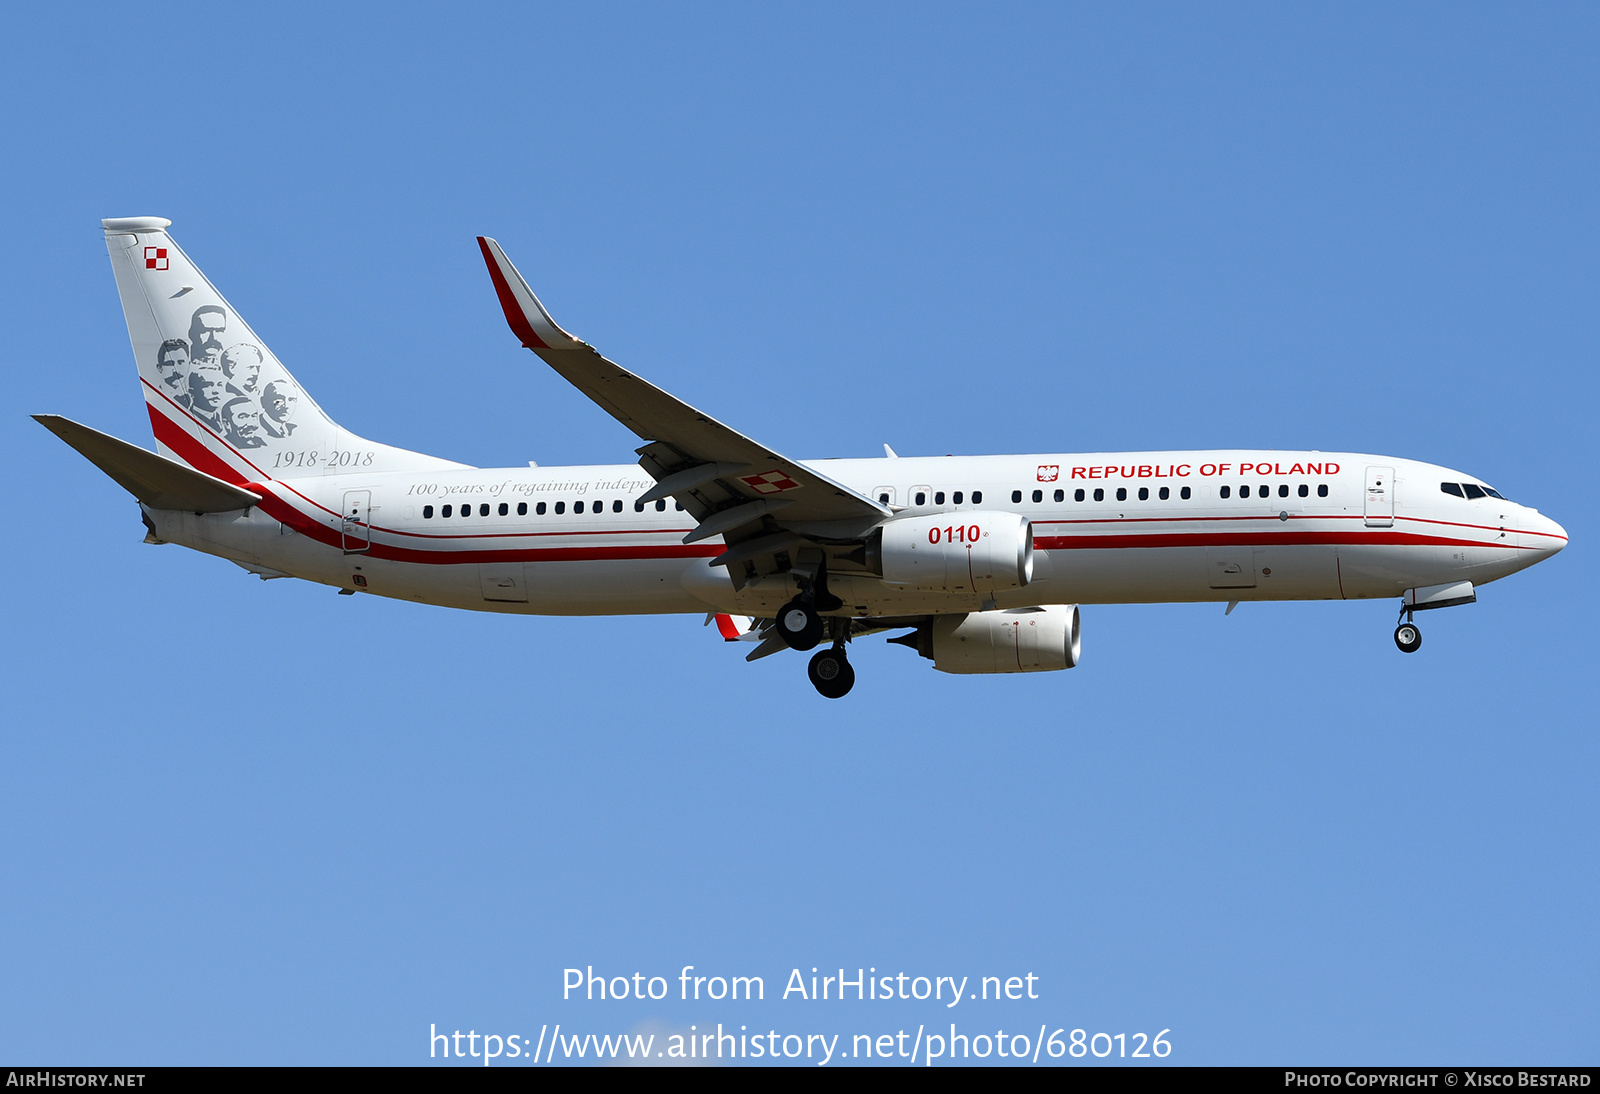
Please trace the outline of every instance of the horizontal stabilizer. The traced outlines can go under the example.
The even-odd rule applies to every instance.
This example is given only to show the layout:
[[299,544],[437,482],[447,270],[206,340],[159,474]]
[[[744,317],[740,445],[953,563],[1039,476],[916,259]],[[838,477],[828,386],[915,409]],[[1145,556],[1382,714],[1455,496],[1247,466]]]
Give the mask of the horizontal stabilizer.
[[201,512],[227,512],[253,506],[261,500],[257,495],[157,454],[57,415],[33,415],[34,419],[54,433],[149,508]]

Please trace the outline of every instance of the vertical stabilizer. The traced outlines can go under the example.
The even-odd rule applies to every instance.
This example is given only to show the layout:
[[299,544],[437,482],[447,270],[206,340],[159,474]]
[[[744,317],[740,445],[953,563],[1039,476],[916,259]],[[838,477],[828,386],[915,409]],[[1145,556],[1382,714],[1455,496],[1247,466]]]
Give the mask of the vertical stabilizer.
[[171,222],[154,216],[101,221],[159,452],[231,482],[367,471],[417,470],[461,465],[364,440],[338,427],[298,384],[270,350],[166,232]]

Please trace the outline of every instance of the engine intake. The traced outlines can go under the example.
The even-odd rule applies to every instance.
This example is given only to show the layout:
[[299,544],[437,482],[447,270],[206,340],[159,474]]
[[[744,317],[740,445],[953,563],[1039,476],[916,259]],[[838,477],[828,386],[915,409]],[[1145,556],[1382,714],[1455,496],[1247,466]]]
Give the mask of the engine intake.
[[1030,583],[1033,570],[1033,536],[1030,522],[1019,514],[1000,512],[970,512],[902,518],[883,525],[879,556],[884,581],[920,590],[983,593],[1020,588]]
[[1070,669],[1078,663],[1081,651],[1080,615],[1076,605],[1050,605],[936,617],[931,629],[931,651],[935,669],[952,674],[1012,673]]

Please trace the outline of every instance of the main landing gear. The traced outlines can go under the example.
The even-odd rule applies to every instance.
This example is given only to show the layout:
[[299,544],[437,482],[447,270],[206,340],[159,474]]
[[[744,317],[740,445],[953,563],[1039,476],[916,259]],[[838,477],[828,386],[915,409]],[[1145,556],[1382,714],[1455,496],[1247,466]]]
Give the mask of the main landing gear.
[[808,666],[808,676],[819,693],[826,698],[835,699],[843,697],[851,690],[855,681],[855,674],[847,659],[842,642],[814,655]]
[[814,648],[822,639],[824,632],[824,623],[811,601],[802,596],[792,600],[781,608],[775,620],[777,633],[789,648],[802,652]]
[[775,632],[785,645],[797,651],[809,651],[817,646],[831,627],[833,641],[831,647],[816,654],[808,664],[808,676],[820,694],[830,699],[841,698],[851,690],[855,681],[855,674],[847,659],[845,647],[852,626],[848,619],[824,620],[820,612],[838,610],[844,603],[828,591],[825,567],[818,566],[808,580],[803,578],[801,592],[780,609],[774,621]]
[[818,645],[831,624],[833,639],[831,647],[815,654],[808,664],[808,677],[821,695],[832,699],[841,698],[852,689],[856,676],[847,659],[845,647],[851,624],[847,619],[824,620],[818,613],[813,603],[802,597],[797,597],[780,610],[774,624],[778,635],[787,646],[798,651],[810,650]]
[[1412,612],[1403,606],[1400,613],[1404,620],[1397,627],[1394,633],[1394,639],[1397,646],[1404,653],[1413,653],[1420,649],[1422,642],[1422,638],[1420,630],[1412,620]]
[[801,579],[801,592],[780,610],[775,621],[777,634],[789,648],[803,652],[814,648],[824,637],[824,625],[820,612],[838,610],[844,602],[828,591],[826,568],[818,565],[813,572]]

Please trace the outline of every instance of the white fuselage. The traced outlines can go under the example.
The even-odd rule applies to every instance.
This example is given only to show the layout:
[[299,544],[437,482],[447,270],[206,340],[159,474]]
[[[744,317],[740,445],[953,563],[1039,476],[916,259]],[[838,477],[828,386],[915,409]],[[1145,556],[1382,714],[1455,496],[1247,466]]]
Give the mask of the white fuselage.
[[[808,466],[910,515],[948,514],[953,525],[972,511],[1010,511],[1032,521],[1035,549],[1034,577],[1025,587],[996,595],[997,606],[1091,603],[1343,599],[1399,596],[1408,589],[1466,581],[1481,585],[1526,567],[1564,547],[1565,531],[1535,510],[1490,495],[1475,499],[1444,492],[1440,483],[1479,484],[1473,476],[1414,461],[1349,453],[1210,451],[809,461]],[[706,564],[725,549],[719,539],[683,544],[696,522],[671,501],[635,506],[653,481],[635,465],[322,474],[253,483],[266,496],[260,506],[228,515],[146,511],[157,536],[267,572],[398,598],[478,610],[560,615],[726,612],[769,616],[799,588],[787,574],[756,578],[737,591],[724,570]],[[866,572],[830,571],[831,590],[845,602],[840,615],[895,616],[973,611],[985,606],[978,595],[905,590]]]

